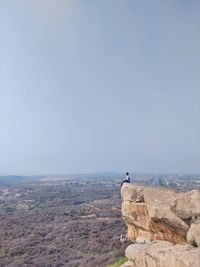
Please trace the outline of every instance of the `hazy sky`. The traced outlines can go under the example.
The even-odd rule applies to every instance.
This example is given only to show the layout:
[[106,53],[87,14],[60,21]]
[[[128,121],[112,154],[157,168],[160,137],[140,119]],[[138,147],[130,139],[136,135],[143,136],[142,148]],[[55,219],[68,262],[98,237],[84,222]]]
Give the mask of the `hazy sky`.
[[0,174],[38,174],[113,171],[160,172],[200,172],[200,1],[190,0],[64,0],[0,0]]

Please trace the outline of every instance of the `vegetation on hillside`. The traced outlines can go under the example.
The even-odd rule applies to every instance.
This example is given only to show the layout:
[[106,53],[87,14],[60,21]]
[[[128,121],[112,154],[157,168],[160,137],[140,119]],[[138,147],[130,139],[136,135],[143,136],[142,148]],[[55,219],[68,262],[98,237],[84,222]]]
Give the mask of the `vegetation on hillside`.
[[128,260],[126,257],[121,257],[119,258],[113,263],[108,266],[109,267],[118,267],[123,264]]
[[126,233],[126,227],[123,222],[121,216],[119,185],[113,181],[90,181],[86,180],[66,181],[47,181],[43,182],[27,182],[27,184],[14,184],[8,188],[0,188],[0,266],[5,267],[35,266],[40,267],[46,266],[49,267],[61,266],[74,267],[88,266],[86,267],[102,266],[106,266],[112,262],[118,257],[124,254],[127,243],[120,241],[120,237]]

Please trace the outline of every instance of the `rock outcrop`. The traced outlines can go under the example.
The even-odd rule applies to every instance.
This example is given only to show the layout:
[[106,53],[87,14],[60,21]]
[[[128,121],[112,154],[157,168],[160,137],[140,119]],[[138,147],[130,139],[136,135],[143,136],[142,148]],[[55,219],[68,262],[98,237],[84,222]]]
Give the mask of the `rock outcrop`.
[[140,186],[138,185],[124,184],[121,189],[122,205],[122,214],[128,228],[127,237],[135,243],[127,248],[126,253],[131,267],[187,267],[191,266],[195,267],[200,266],[200,248],[195,247],[200,247],[200,193],[197,189],[186,193],[177,193],[167,189]]
[[184,220],[186,220],[200,216],[200,194],[199,190],[193,190],[183,194],[179,194],[180,196],[174,200],[171,204],[171,208],[174,213],[179,217]]
[[166,241],[155,241],[149,244],[134,244],[129,246],[126,251],[126,255],[129,259],[131,264],[130,267],[200,267],[200,249],[195,248],[190,245],[175,245],[170,242]]

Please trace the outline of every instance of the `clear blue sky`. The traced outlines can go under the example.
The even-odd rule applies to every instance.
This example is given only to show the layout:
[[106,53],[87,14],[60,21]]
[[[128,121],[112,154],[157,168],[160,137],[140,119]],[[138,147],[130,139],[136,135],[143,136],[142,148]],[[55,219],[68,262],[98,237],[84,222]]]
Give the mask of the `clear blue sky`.
[[157,0],[78,0],[25,0],[13,1],[1,0],[0,5],[0,174],[34,174],[67,173],[111,171],[162,172],[200,172],[200,15],[200,1],[172,0],[167,1]]

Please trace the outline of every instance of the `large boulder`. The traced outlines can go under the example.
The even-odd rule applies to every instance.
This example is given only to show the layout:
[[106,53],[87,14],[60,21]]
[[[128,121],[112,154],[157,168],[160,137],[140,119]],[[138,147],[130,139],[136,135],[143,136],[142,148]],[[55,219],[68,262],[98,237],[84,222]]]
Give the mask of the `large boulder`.
[[171,204],[171,208],[174,213],[179,217],[184,220],[187,220],[193,218],[191,217],[195,217],[200,216],[200,191],[198,190],[193,190],[186,193],[182,194],[180,194]]
[[190,245],[175,245],[170,242],[164,241],[156,241],[148,244],[134,244],[129,246],[126,250],[126,255],[129,260],[129,266],[132,267],[200,267],[200,249],[194,247]]
[[145,187],[139,186],[135,186],[127,183],[122,186],[121,194],[122,196],[122,214],[124,219],[127,224],[128,228],[128,236],[132,241],[140,243],[146,243],[155,240],[165,240],[181,244],[186,243],[186,237],[189,227],[187,223],[186,223],[174,213],[172,211],[170,206],[171,202],[178,198],[178,194],[170,190],[166,189]]
[[172,201],[176,198],[178,194],[170,190],[165,189],[153,188],[146,187],[144,190],[144,197],[148,212],[149,216],[149,227],[150,231],[154,234],[154,240],[165,240],[173,242],[182,244],[186,242],[186,236],[189,226],[181,219],[174,213],[172,211],[170,205],[171,201]]
[[131,201],[124,201],[126,202],[122,202],[122,213],[123,217],[127,224],[128,230],[128,238],[134,242],[137,238],[137,242],[145,242],[145,240],[151,240],[151,235],[149,227],[149,218],[147,208],[145,203],[135,203]]
[[196,267],[200,267],[200,194],[198,190],[193,190],[186,193],[177,193],[167,189],[139,186],[135,186],[127,183],[123,185],[121,190],[122,202],[122,215],[128,227],[128,236],[135,244],[129,246],[126,251],[126,255],[129,261],[122,266],[124,267]]
[[144,187],[142,186],[137,185],[133,185],[129,183],[124,183],[121,189],[121,194],[122,202],[127,201],[129,201],[137,203],[144,202]]

